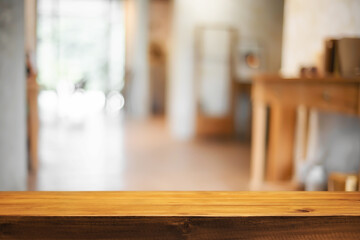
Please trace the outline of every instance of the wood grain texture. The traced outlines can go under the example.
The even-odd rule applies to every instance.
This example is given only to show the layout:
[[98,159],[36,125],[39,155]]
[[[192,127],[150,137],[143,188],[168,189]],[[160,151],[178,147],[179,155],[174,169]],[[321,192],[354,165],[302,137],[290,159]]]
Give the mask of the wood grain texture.
[[291,181],[293,174],[293,154],[295,137],[296,115],[296,109],[292,107],[282,106],[278,104],[273,104],[270,109],[269,137],[268,153],[267,164],[267,177],[266,175],[268,181]]
[[209,240],[214,239],[305,239],[322,239],[326,240],[337,239],[359,239],[360,235],[359,229],[360,223],[360,217],[240,217],[229,217],[225,218],[219,217],[40,217],[36,218],[32,217],[12,217],[0,220],[1,229],[0,234],[1,239],[121,239],[205,239]]
[[[0,192],[0,216],[42,216],[46,217],[53,216],[216,216],[310,216],[360,216],[360,193],[352,193],[336,192],[332,193],[324,192]],[[304,213],[303,209],[311,209]]]
[[0,239],[360,239],[360,193],[328,192],[1,192],[0,197]]

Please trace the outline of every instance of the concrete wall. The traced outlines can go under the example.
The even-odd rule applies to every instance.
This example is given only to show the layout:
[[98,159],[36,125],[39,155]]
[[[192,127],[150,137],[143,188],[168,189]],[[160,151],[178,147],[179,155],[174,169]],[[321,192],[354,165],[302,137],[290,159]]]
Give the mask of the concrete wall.
[[24,19],[24,0],[0,0],[0,190],[26,190],[26,184],[26,123],[25,78]]
[[281,66],[283,4],[283,0],[183,0],[174,0],[174,10],[172,45],[170,55],[170,81],[168,91],[168,110],[171,130],[173,135],[180,139],[189,139],[194,135],[195,119],[194,69],[194,30],[197,26],[205,25],[222,24],[236,28],[239,32],[239,42],[242,39],[257,39],[263,44],[266,51],[266,60],[267,65],[265,70],[273,72],[277,72]]

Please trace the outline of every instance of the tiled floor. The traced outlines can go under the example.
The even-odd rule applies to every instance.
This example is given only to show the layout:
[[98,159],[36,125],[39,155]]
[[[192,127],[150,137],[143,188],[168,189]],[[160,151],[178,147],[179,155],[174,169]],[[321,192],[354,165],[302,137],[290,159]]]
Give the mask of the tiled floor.
[[188,142],[179,142],[172,139],[167,131],[164,119],[153,119],[145,121],[134,121],[126,120],[120,115],[97,114],[87,118],[80,123],[74,124],[63,121],[42,122],[40,134],[40,164],[37,177],[32,180],[32,188],[38,190],[51,190],[55,191],[68,190],[183,190],[247,190],[249,166],[249,145],[232,140],[199,139]]

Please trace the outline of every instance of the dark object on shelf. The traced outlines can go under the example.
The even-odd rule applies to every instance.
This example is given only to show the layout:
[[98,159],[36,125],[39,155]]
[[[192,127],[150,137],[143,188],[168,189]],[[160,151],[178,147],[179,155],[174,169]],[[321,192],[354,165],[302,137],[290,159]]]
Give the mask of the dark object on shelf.
[[319,76],[319,72],[317,67],[313,66],[309,66],[311,67],[301,67],[300,70],[300,76],[306,78],[317,77]]
[[324,61],[325,67],[324,65],[324,70],[326,74],[333,74],[335,69],[335,61],[337,41],[339,40],[333,39],[328,39],[326,40],[325,41],[325,46]]
[[340,39],[328,39],[325,41],[324,68],[325,74],[330,75],[340,75],[344,77],[360,77],[360,38],[342,38]]

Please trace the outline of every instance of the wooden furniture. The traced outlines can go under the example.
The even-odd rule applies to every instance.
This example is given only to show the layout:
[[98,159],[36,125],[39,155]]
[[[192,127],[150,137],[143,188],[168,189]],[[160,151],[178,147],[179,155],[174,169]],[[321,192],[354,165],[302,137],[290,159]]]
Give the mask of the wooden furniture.
[[360,193],[314,192],[0,192],[0,239],[179,239],[360,239]]
[[358,177],[360,177],[356,174],[349,174],[334,172],[329,174],[328,181],[328,191],[358,191]]
[[[253,126],[251,168],[251,186],[253,190],[261,189],[264,185],[265,179],[274,182],[292,181],[293,173],[294,158],[296,160],[306,153],[307,121],[308,108],[312,108],[347,114],[360,115],[360,79],[351,79],[336,77],[314,78],[283,78],[279,76],[273,76],[261,75],[254,78],[252,93],[253,109]],[[267,116],[269,112],[269,130],[267,133]],[[268,147],[267,156],[266,158],[266,148]],[[267,144],[267,134],[268,136],[268,146]]]
[[38,138],[39,127],[38,104],[38,95],[39,87],[36,81],[37,75],[35,74],[29,74],[27,81],[27,121],[29,153],[29,167],[30,171],[35,172],[38,168]]

